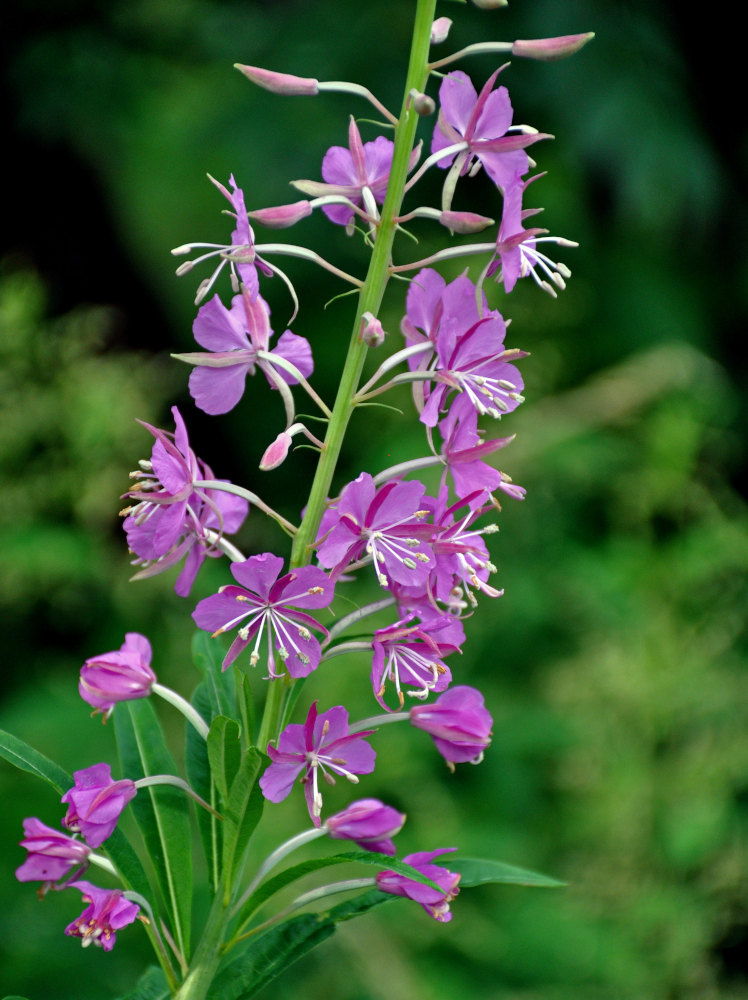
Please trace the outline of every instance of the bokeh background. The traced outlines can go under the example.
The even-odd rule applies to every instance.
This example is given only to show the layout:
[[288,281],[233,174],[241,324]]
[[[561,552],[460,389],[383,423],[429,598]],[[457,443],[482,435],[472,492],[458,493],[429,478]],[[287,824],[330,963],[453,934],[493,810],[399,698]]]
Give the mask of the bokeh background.
[[[465,855],[493,856],[567,880],[563,891],[492,887],[462,893],[447,928],[396,902],[343,929],[265,992],[278,1000],[325,996],[341,1000],[681,1000],[748,999],[748,681],[745,650],[748,545],[745,504],[746,378],[745,140],[735,94],[740,58],[727,26],[663,0],[516,0],[508,10],[488,13],[447,1],[438,10],[456,21],[445,51],[478,40],[596,31],[595,42],[569,62],[546,65],[516,60],[505,75],[518,119],[558,136],[534,149],[546,177],[531,189],[550,229],[582,244],[562,254],[575,275],[557,302],[523,281],[505,305],[497,289],[491,302],[512,318],[512,343],[532,352],[523,364],[528,402],[500,430],[518,436],[499,461],[529,492],[525,503],[506,502],[492,547],[506,595],[471,618],[459,678],[483,689],[495,716],[494,743],[482,766],[450,776],[429,744],[391,726],[377,746],[386,765],[360,789],[408,811],[403,852],[457,843]],[[326,146],[344,143],[349,112],[369,118],[369,108],[340,96],[288,101],[254,89],[231,66],[238,61],[329,79],[359,79],[391,105],[399,104],[413,5],[409,0],[66,0],[11,1],[2,12],[5,193],[0,268],[0,610],[4,662],[0,722],[71,770],[115,757],[112,737],[76,697],[77,670],[84,657],[119,646],[127,629],[152,637],[160,679],[187,692],[198,678],[189,660],[188,602],[174,596],[171,576],[133,585],[116,513],[129,470],[151,447],[135,417],[170,427],[169,405],[180,404],[197,450],[220,475],[251,485],[293,518],[313,457],[303,450],[260,482],[257,461],[282,420],[280,402],[256,382],[232,415],[210,419],[195,409],[186,391],[186,370],[167,355],[190,348],[195,276],[175,279],[169,248],[190,240],[222,240],[228,229],[206,172],[225,180],[233,170],[252,208],[292,200],[288,179],[316,176]],[[61,930],[78,912],[73,892],[38,900],[13,878],[24,815],[56,825],[62,812],[51,790],[3,763],[0,767],[0,991],[40,1000],[102,1000],[128,992],[149,956],[138,929],[122,933],[113,954],[83,950]],[[290,262],[303,307],[293,329],[313,341],[321,394],[332,396],[351,317],[350,299],[324,306],[341,288],[322,272]],[[357,422],[343,456],[339,482],[423,452],[417,423],[380,410],[375,433]],[[361,245],[315,217],[285,236],[321,249],[349,271],[364,266]],[[358,715],[370,713],[366,661],[335,661],[335,680]],[[480,176],[457,194],[460,207],[495,213],[492,189]],[[239,538],[249,553],[284,544],[255,514]],[[291,834],[305,823],[300,801],[276,808],[276,828]],[[394,285],[381,318],[396,340],[405,286]],[[192,593],[199,599],[225,580],[225,565],[210,563]],[[278,330],[291,310],[279,281],[266,290]],[[476,56],[461,66],[482,83],[498,62]],[[180,754],[180,727],[167,708],[163,714]],[[424,255],[437,237],[426,227],[416,230]],[[321,670],[308,689],[324,700],[326,679]],[[424,194],[438,199],[438,176]]]

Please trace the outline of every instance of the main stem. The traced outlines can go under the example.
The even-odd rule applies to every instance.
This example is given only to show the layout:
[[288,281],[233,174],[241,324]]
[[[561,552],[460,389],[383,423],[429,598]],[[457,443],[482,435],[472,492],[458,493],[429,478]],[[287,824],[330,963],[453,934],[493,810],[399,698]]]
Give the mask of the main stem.
[[[310,493],[304,518],[294,539],[290,560],[290,567],[299,567],[309,563],[347,427],[355,406],[353,401],[367,354],[367,348],[360,335],[363,314],[368,311],[377,316],[391,272],[392,249],[406,181],[419,116],[414,109],[409,96],[412,90],[424,92],[428,76],[428,61],[431,27],[434,19],[436,0],[418,0],[402,110],[395,132],[393,156],[387,191],[366,278],[360,292],[348,350],[335,403]],[[285,696],[293,683],[288,676],[271,683],[257,745],[262,748],[276,736]]]

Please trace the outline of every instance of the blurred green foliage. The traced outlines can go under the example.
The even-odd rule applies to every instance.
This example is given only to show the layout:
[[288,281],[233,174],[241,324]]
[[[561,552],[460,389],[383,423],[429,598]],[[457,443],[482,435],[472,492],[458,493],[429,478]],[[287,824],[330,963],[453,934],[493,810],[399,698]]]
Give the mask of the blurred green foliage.
[[[512,342],[532,352],[523,364],[527,401],[506,426],[518,439],[498,456],[504,470],[529,489],[526,503],[506,502],[492,547],[506,594],[467,622],[470,641],[454,673],[483,690],[495,716],[494,743],[483,765],[448,775],[428,742],[391,726],[378,737],[383,767],[365,787],[410,814],[400,841],[404,851],[458,843],[465,854],[493,856],[564,878],[570,887],[552,892],[494,887],[463,892],[449,927],[438,927],[399,902],[348,926],[271,987],[274,1000],[326,995],[341,1000],[432,1000],[445,996],[505,1000],[748,1000],[748,685],[745,626],[748,517],[736,487],[745,457],[744,390],[735,343],[748,285],[736,246],[745,227],[745,205],[736,198],[736,173],[704,112],[708,74],[696,85],[688,67],[690,36],[666,3],[517,2],[492,14],[444,3],[455,22],[449,47],[488,37],[529,37],[593,29],[596,41],[573,60],[548,66],[517,61],[506,74],[518,118],[559,136],[535,155],[547,178],[532,187],[549,228],[583,244],[564,257],[576,274],[557,302],[522,282],[506,305],[496,289],[492,302],[513,318]],[[359,79],[393,105],[399,97],[412,5],[402,0],[371,0],[355,10],[337,0],[274,2],[80,0],[65,5],[17,3],[18,29],[7,76],[19,156],[43,191],[29,236],[18,230],[0,274],[0,598],[6,665],[0,722],[72,770],[114,756],[110,732],[91,720],[75,689],[81,659],[119,645],[126,629],[150,635],[163,681],[187,691],[198,679],[189,662],[189,602],[174,597],[171,576],[128,585],[128,562],[115,515],[131,467],[151,449],[135,417],[169,427],[168,405],[180,402],[199,454],[220,474],[258,488],[257,462],[281,419],[280,402],[255,386],[235,414],[212,421],[196,412],[185,394],[185,371],[164,356],[191,343],[193,277],[174,280],[167,250],[189,239],[219,239],[221,201],[203,175],[235,175],[254,206],[289,201],[288,178],[317,177],[324,148],[344,140],[349,101],[340,96],[295,103],[256,91],[230,68],[236,60],[330,79]],[[38,900],[12,878],[24,815],[56,825],[62,810],[47,789],[1,766],[0,843],[8,845],[0,911],[0,990],[48,1000],[105,1000],[131,987],[147,955],[141,934],[122,934],[112,955],[82,951],[60,931],[77,912],[67,893]],[[293,330],[313,339],[321,394],[331,396],[351,311],[335,283],[292,263],[303,308]],[[372,435],[355,423],[339,480],[413,456],[423,449],[420,429],[383,410]],[[295,517],[299,480],[312,469],[312,453],[300,452],[260,484],[269,502]],[[352,271],[364,260],[360,246],[314,218],[292,233]],[[354,714],[371,711],[364,657],[335,675]],[[304,808],[294,800],[274,810],[277,828],[258,833],[260,850],[304,824]],[[251,553],[284,543],[253,513],[239,541]],[[496,210],[479,178],[459,195],[462,207]],[[403,291],[394,287],[381,319],[396,339]],[[223,581],[224,566],[209,562],[193,595],[203,597]],[[277,329],[291,310],[282,286],[268,292]],[[480,56],[464,68],[483,79],[496,63]],[[324,672],[308,681],[310,693],[325,698]],[[436,239],[426,226],[417,231],[424,256]]]

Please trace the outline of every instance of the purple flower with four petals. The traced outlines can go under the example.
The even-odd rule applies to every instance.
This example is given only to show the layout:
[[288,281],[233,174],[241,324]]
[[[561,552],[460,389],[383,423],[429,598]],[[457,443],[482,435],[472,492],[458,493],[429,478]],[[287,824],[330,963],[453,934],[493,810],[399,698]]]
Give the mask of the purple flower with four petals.
[[320,568],[308,566],[293,570],[279,578],[284,561],[271,553],[265,553],[231,565],[231,573],[241,586],[227,585],[218,593],[199,602],[192,616],[198,627],[217,635],[225,633],[244,622],[223,661],[223,669],[227,668],[254,639],[250,662],[253,667],[260,658],[259,647],[264,639],[268,648],[267,666],[270,679],[280,676],[275,666],[277,655],[294,678],[306,676],[316,668],[321,658],[319,642],[311,633],[312,628],[327,635],[327,630],[313,618],[297,609],[315,609],[327,607],[333,599],[334,585]]
[[[274,377],[268,370],[288,384],[296,384],[299,380],[282,367],[283,360],[293,365],[305,379],[313,370],[311,347],[307,340],[286,330],[271,353],[269,343],[273,333],[269,322],[270,310],[264,299],[258,295],[252,300],[247,292],[233,298],[231,308],[227,310],[217,295],[200,308],[193,325],[195,339],[206,351],[178,355],[179,359],[196,365],[189,378],[189,390],[197,406],[211,415],[227,413],[238,403],[244,392],[246,376],[254,374],[256,365],[263,370],[271,385],[275,389]],[[258,352],[270,353],[268,357],[258,358]],[[281,364],[273,366],[273,358],[279,359]]]
[[459,892],[458,884],[461,876],[446,869],[432,864],[433,860],[442,854],[457,850],[454,848],[445,848],[429,852],[419,852],[403,857],[403,862],[410,865],[440,886],[441,892],[407,877],[389,870],[378,873],[376,877],[377,888],[384,892],[409,898],[420,904],[430,916],[441,922],[448,922],[453,918],[449,905]]
[[405,585],[417,584],[425,580],[434,561],[430,548],[422,539],[431,533],[431,528],[423,523],[428,511],[422,508],[426,488],[418,481],[403,482],[392,480],[377,488],[370,474],[364,472],[355,480],[347,485],[323,516],[318,534],[317,554],[321,565],[330,568],[332,577],[337,578],[351,564],[365,555],[371,556],[380,586],[387,588],[394,582]]
[[457,686],[446,691],[433,704],[413,706],[410,711],[411,724],[431,735],[439,752],[449,764],[469,762],[478,763],[482,760],[484,751],[490,744],[492,718],[485,706],[482,694],[475,689],[467,686]]
[[62,825],[72,832],[81,833],[91,848],[99,847],[111,834],[115,828],[122,810],[137,793],[135,783],[128,779],[112,780],[110,766],[105,762],[74,772],[75,785],[62,796],[61,802],[70,804]]
[[324,825],[331,838],[351,840],[364,850],[388,854],[394,857],[396,849],[392,839],[402,828],[406,819],[405,815],[375,799],[362,799],[353,803],[345,809],[326,820]]
[[127,633],[120,650],[98,655],[85,661],[80,671],[79,692],[81,697],[99,712],[109,716],[117,702],[147,697],[150,693],[152,684],[156,682],[156,676],[150,666],[152,655],[150,643],[145,637],[137,633]]
[[77,867],[86,868],[91,848],[81,841],[68,836],[47,826],[33,816],[23,820],[24,838],[19,844],[28,851],[27,859],[16,871],[16,878],[20,881],[41,881],[45,883],[44,889]]
[[223,491],[196,486],[198,482],[215,480],[213,472],[191,449],[183,419],[176,406],[171,409],[176,424],[173,435],[141,422],[155,437],[150,461],[141,462],[139,469],[130,475],[138,482],[127,495],[133,503],[121,513],[127,514],[123,525],[130,548],[138,558],[133,563],[143,567],[132,579],[143,579],[164,571],[185,558],[185,564],[175,584],[176,593],[186,597],[206,556],[218,557],[221,553],[217,545],[222,535],[237,532],[250,510],[246,500]]
[[[462,624],[451,616],[432,617],[427,623],[409,625],[407,619],[375,632],[372,643],[374,654],[372,663],[371,680],[376,699],[383,708],[390,710],[383,697],[388,682],[392,684],[396,692],[400,710],[404,703],[403,684],[417,688],[409,693],[411,697],[425,699],[431,691],[439,692],[445,690],[451,681],[451,674],[448,668],[442,661],[445,656],[457,651],[464,638]],[[439,636],[440,630],[445,633],[442,642]]]
[[348,711],[342,706],[337,706],[318,715],[316,701],[311,705],[305,724],[291,724],[279,735],[278,748],[268,745],[267,752],[272,762],[260,779],[260,786],[266,799],[276,803],[286,799],[297,777],[303,772],[302,782],[309,813],[316,827],[321,825],[320,817],[323,803],[319,785],[320,770],[326,783],[335,784],[335,775],[342,776],[354,783],[358,783],[357,774],[370,773],[374,770],[376,753],[364,739],[371,731],[348,734]]
[[65,935],[79,937],[84,948],[92,944],[110,952],[116,941],[116,932],[136,919],[140,910],[139,905],[125,898],[121,890],[101,889],[84,880],[69,883],[81,891],[84,904],[88,904],[80,916],[65,928]]

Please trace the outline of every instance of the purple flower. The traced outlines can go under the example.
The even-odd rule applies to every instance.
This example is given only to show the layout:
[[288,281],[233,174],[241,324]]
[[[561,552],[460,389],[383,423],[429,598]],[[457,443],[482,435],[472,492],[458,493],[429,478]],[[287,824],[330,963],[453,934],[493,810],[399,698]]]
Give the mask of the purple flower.
[[554,261],[539,249],[538,244],[551,242],[564,246],[578,246],[573,241],[546,235],[548,231],[541,228],[523,229],[523,222],[529,217],[538,213],[539,209],[522,210],[523,193],[531,182],[540,178],[543,174],[534,176],[524,183],[518,174],[505,190],[502,218],[497,237],[496,257],[488,267],[487,277],[499,271],[496,280],[501,280],[507,293],[511,291],[519,278],[531,275],[536,284],[555,298],[557,294],[554,285],[562,291],[566,286],[565,281],[572,273],[564,263]]
[[[414,686],[417,690],[409,693],[411,697],[425,699],[431,691],[439,692],[445,690],[451,681],[451,673],[441,659],[456,651],[464,637],[461,625],[449,616],[432,617],[427,623],[408,625],[407,619],[375,632],[372,644],[374,652],[371,675],[375,697],[383,708],[390,710],[383,698],[386,685],[389,681],[395,688],[401,709],[404,703],[403,685]],[[433,636],[446,629],[448,637],[441,642]],[[458,629],[462,637],[456,645],[452,642]]]
[[[371,213],[373,203],[383,204],[386,193],[394,146],[392,141],[379,135],[374,141],[363,144],[355,120],[351,118],[349,128],[349,148],[334,146],[329,149],[323,159],[321,171],[329,193],[343,195],[360,207],[363,201],[366,212]],[[323,206],[323,211],[332,222],[345,226],[353,219],[354,210],[344,205]]]
[[[217,295],[199,310],[193,325],[195,340],[208,351],[180,355],[181,359],[197,365],[190,375],[189,388],[197,406],[211,415],[227,413],[238,403],[244,392],[246,376],[254,374],[256,365],[263,369],[272,387],[276,387],[268,371],[269,367],[287,384],[297,384],[298,380],[280,366],[273,366],[271,358],[258,359],[258,352],[270,352],[269,342],[273,332],[270,326],[268,305],[259,294],[253,299],[246,293],[233,297],[231,309],[226,309]],[[287,330],[280,337],[271,355],[293,364],[305,378],[311,374],[313,367],[311,348],[307,340]]]
[[99,847],[112,833],[124,808],[137,792],[134,782],[128,779],[112,780],[110,766],[104,762],[74,773],[75,785],[62,796],[61,802],[69,804],[63,824],[68,830],[82,834],[91,848]]
[[479,96],[469,77],[462,70],[449,73],[442,82],[439,93],[440,107],[437,124],[432,137],[431,152],[435,153],[457,143],[464,143],[464,149],[438,162],[444,169],[454,162],[461,176],[468,173],[477,158],[492,179],[503,192],[516,175],[524,175],[529,168],[529,159],[523,148],[549,136],[539,133],[506,135],[512,128],[512,107],[507,90],[504,86],[492,90],[500,69],[488,79]]
[[448,905],[459,893],[458,885],[461,876],[446,869],[431,863],[434,859],[442,854],[456,850],[456,848],[445,848],[429,852],[419,852],[406,856],[402,860],[439,885],[442,891],[439,892],[435,889],[389,870],[378,873],[376,877],[376,883],[380,891],[409,898],[420,904],[430,916],[441,922],[448,922],[453,918]]
[[295,609],[327,607],[332,602],[334,586],[326,574],[318,568],[309,566],[293,570],[279,578],[284,559],[265,552],[240,563],[231,563],[231,573],[241,586],[227,585],[220,592],[199,602],[192,616],[198,627],[219,635],[244,622],[223,661],[225,670],[255,638],[250,660],[252,667],[258,662],[260,643],[265,640],[268,648],[268,677],[277,678],[275,655],[279,656],[293,678],[306,676],[316,668],[321,658],[319,642],[311,635],[310,628],[328,634],[314,618]]
[[514,484],[508,476],[494,467],[481,460],[511,442],[514,436],[483,441],[477,426],[477,412],[462,395],[454,401],[447,415],[439,424],[439,431],[443,440],[441,452],[446,467],[451,474],[456,493],[461,497],[473,496],[470,507],[478,506],[484,502],[487,494],[497,489],[516,499],[524,499],[526,491],[523,487]]
[[131,477],[138,482],[127,495],[133,503],[120,513],[127,515],[123,525],[130,548],[137,557],[133,564],[143,567],[132,579],[140,579],[158,574],[186,557],[184,566],[175,584],[177,595],[188,596],[204,557],[221,555],[217,544],[223,534],[236,532],[246,518],[249,508],[246,500],[220,490],[196,487],[195,482],[215,480],[214,474],[208,465],[197,458],[189,445],[186,428],[177,407],[172,407],[176,432],[170,434],[142,422],[155,438],[150,461],[143,461]]
[[27,859],[15,872],[18,881],[40,881],[50,884],[65,876],[76,866],[86,866],[90,847],[79,840],[72,838],[45,825],[36,818],[28,818],[23,821],[25,838],[19,844],[28,851]]
[[345,809],[326,820],[324,825],[331,838],[351,840],[363,849],[395,856],[396,849],[392,839],[401,829],[407,817],[402,813],[376,799],[362,799],[353,803]]
[[125,898],[120,890],[101,889],[84,880],[80,880],[69,884],[81,891],[84,904],[88,904],[81,915],[65,928],[65,935],[81,937],[83,948],[93,944],[107,951],[111,951],[116,941],[116,932],[136,919],[140,910],[139,905]]
[[243,192],[236,185],[233,175],[229,179],[231,191],[209,175],[209,179],[231,204],[233,210],[229,213],[235,217],[236,225],[229,245],[198,242],[186,244],[172,250],[173,255],[183,255],[202,248],[207,251],[195,259],[184,263],[176,270],[178,275],[189,273],[195,265],[208,259],[218,257],[220,262],[210,278],[200,283],[196,300],[196,305],[207,295],[225,265],[229,263],[234,291],[239,291],[242,285],[247,288],[250,297],[253,301],[259,293],[258,268],[266,275],[272,275],[270,267],[256,253],[253,234],[245,204]]
[[492,717],[485,707],[483,696],[476,689],[466,686],[460,686],[449,689],[432,704],[414,706],[410,711],[410,719],[413,726],[423,730],[431,735],[439,752],[449,764],[466,762],[479,763],[482,759],[485,748],[490,744]]
[[320,816],[323,804],[319,784],[319,771],[330,785],[335,783],[334,775],[340,775],[357,784],[357,774],[373,772],[376,753],[364,739],[371,731],[348,734],[348,711],[342,706],[337,706],[319,715],[315,701],[311,706],[305,724],[291,724],[279,735],[278,748],[268,745],[267,752],[272,762],[259,780],[265,799],[278,803],[287,797],[297,777],[303,772],[302,782],[310,816],[316,826],[320,826]]
[[79,687],[80,696],[98,711],[110,715],[116,702],[148,697],[152,685],[156,680],[156,676],[150,665],[152,655],[150,643],[145,637],[137,633],[127,633],[120,650],[99,655],[86,660],[81,669]]
[[380,585],[388,589],[393,582],[409,586],[424,581],[433,562],[433,556],[429,547],[422,539],[431,533],[431,528],[423,522],[427,512],[422,507],[426,488],[418,481],[403,482],[392,480],[377,489],[371,476],[365,472],[344,488],[340,496],[323,515],[318,535],[318,559],[323,566],[331,568],[333,578],[337,578],[349,565],[365,555],[371,556]]

